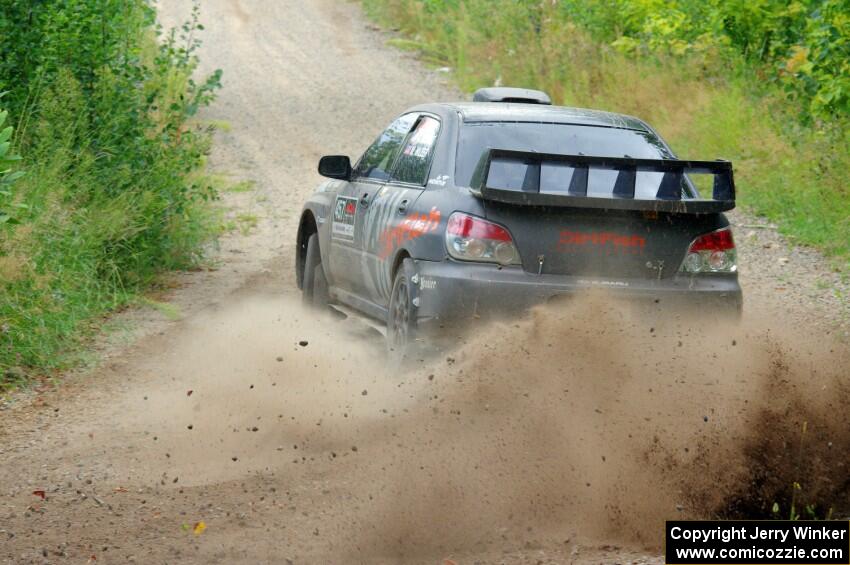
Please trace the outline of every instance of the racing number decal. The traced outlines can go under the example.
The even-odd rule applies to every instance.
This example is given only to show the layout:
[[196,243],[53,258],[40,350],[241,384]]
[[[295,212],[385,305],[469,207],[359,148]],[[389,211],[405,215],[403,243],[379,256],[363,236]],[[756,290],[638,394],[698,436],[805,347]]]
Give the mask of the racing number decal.
[[355,221],[358,202],[356,198],[348,197],[338,196],[336,200],[333,216],[332,229],[332,237],[338,239],[342,239],[350,241],[354,240]]

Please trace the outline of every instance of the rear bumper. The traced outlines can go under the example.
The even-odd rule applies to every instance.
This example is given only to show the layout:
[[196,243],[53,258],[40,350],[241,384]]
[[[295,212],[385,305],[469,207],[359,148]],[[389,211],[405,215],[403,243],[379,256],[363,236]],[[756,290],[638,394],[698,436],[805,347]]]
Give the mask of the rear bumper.
[[677,276],[667,279],[608,279],[574,276],[529,274],[520,268],[457,262],[448,260],[442,262],[416,261],[418,277],[418,320],[422,326],[439,326],[467,320],[517,314],[555,297],[574,295],[593,289],[602,289],[610,292],[612,296],[643,304],[684,313],[689,310],[736,318],[740,317],[742,306],[742,292],[736,274],[726,275]]

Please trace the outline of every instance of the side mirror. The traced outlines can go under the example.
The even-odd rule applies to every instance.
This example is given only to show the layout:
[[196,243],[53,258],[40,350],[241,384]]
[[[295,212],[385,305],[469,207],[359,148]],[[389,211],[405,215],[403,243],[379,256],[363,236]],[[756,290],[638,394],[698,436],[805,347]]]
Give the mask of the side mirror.
[[349,180],[352,174],[352,170],[350,160],[348,156],[339,155],[321,156],[318,167],[318,171],[320,175],[334,179]]

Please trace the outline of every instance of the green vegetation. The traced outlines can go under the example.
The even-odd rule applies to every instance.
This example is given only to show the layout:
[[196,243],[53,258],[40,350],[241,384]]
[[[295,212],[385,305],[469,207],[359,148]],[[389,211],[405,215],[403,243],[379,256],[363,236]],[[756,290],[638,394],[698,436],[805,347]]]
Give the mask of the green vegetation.
[[[209,202],[217,198],[217,190],[201,170],[211,142],[211,128],[192,120],[199,108],[209,103],[220,83],[220,71],[197,84],[191,77],[197,65],[199,23],[196,7],[191,21],[163,36],[155,24],[155,13],[146,0],[66,0],[57,3],[10,0],[0,3],[0,91],[7,91],[0,101],[16,128],[0,132],[0,388],[74,363],[80,342],[99,325],[98,316],[129,303],[164,270],[189,267],[199,261],[203,247],[216,230]],[[23,157],[12,161],[10,144]],[[0,129],[7,114],[0,114]]]
[[[834,508],[830,506],[824,510],[820,509],[817,504],[803,504],[803,515],[799,510],[799,499],[803,493],[803,487],[798,480],[793,480],[791,487],[791,494],[787,503],[787,518],[783,513],[783,505],[776,501],[772,504],[771,517],[780,520],[829,520],[833,519]],[[808,422],[804,421],[801,427],[799,445],[796,456],[791,463],[794,467],[794,473],[798,476],[803,477],[807,476],[805,469],[806,460],[804,456],[806,445]]]
[[846,0],[609,0],[597,2],[574,0],[363,0],[368,13],[381,23],[402,30],[405,49],[416,44],[427,62],[450,66],[461,88],[468,91],[494,83],[543,89],[561,104],[598,108],[635,115],[648,121],[668,140],[680,156],[694,158],[726,158],[735,163],[740,204],[778,223],[782,231],[796,242],[816,246],[833,259],[836,268],[850,271],[850,198],[847,172],[850,168],[850,2]]

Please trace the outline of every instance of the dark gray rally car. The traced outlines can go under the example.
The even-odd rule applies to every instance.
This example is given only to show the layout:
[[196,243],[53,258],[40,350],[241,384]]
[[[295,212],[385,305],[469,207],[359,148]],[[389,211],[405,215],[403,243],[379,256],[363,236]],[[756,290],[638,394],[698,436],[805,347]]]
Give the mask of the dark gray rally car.
[[672,303],[737,314],[742,302],[732,233],[724,212],[734,207],[735,195],[731,164],[726,161],[678,161],[666,143],[647,124],[637,118],[605,112],[552,106],[544,92],[492,87],[476,92],[473,102],[427,104],[408,109],[383,132],[352,167],[347,156],[325,156],[319,162],[319,173],[331,179],[321,184],[304,206],[297,235],[296,275],[305,300],[314,304],[333,303],[386,323],[389,345],[402,351],[418,333],[495,314],[519,311],[557,296],[599,287],[639,301]]

